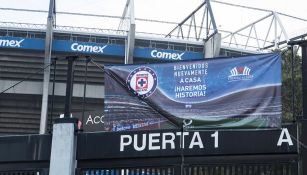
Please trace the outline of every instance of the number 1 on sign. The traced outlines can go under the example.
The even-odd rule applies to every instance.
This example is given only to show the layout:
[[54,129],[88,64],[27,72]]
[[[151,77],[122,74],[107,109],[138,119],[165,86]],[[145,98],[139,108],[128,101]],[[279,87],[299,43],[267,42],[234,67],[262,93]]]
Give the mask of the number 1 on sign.
[[215,138],[214,139],[214,147],[217,148],[218,148],[218,131],[217,131],[213,134],[211,134],[211,137]]

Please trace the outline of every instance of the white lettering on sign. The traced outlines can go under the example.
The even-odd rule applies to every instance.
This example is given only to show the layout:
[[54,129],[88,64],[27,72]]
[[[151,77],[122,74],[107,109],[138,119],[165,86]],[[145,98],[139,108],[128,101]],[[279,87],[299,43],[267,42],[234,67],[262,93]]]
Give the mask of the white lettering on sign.
[[180,133],[182,132],[178,132],[175,134],[181,138],[179,139],[183,139],[180,141],[180,148],[184,148],[185,142],[185,136],[188,136],[189,134],[189,132],[184,132]]
[[[153,133],[143,134],[125,135],[121,135],[120,138],[120,150],[121,152],[128,148],[130,149],[134,149],[136,151],[142,151],[146,150],[150,151],[155,150],[161,150],[172,149],[170,150],[176,149],[176,146],[182,148],[184,148],[184,142],[187,141],[188,143],[188,149],[193,149],[196,147],[202,149],[204,148],[204,144],[203,139],[200,134],[199,132],[195,132],[191,133],[191,137],[190,139],[185,138],[190,134],[190,132],[178,132],[174,133],[170,132],[165,132],[167,133]],[[214,139],[214,147],[217,148],[218,146],[218,131],[215,132],[215,133],[211,135]],[[177,146],[176,143],[178,144]]]
[[87,118],[86,124],[85,122],[86,125],[91,124],[101,124],[99,123],[103,124],[105,122],[103,121],[104,115],[100,116],[98,116],[92,117],[92,115],[88,115],[90,116]]
[[193,136],[192,140],[189,146],[190,149],[193,149],[194,146],[199,146],[199,148],[204,148],[202,140],[199,134],[199,132],[195,132]]
[[142,144],[139,148],[138,140],[137,137],[138,137],[136,133],[134,136],[134,149],[137,151],[143,151],[145,149],[146,145],[146,134],[143,134],[142,137]]
[[[162,146],[162,149],[166,149],[168,143],[169,145],[170,143],[171,149],[175,149],[175,141],[174,143],[175,138],[175,134],[173,133],[163,133],[162,136],[163,138],[161,139],[165,141],[163,142]],[[167,137],[170,137],[170,139],[167,139]]]
[[217,131],[213,134],[211,134],[211,137],[215,138],[214,139],[214,147],[217,148],[218,148],[218,131]]
[[[149,150],[159,150],[160,148],[160,146],[158,145],[153,145],[160,142],[159,138],[160,134],[161,133],[150,133],[149,136]],[[165,140],[162,141],[165,142]]]
[[121,135],[120,140],[120,151],[124,151],[124,147],[130,145],[132,142],[132,137],[129,135]]
[[151,52],[151,56],[155,58],[171,59],[176,60],[182,60],[182,56],[186,53],[185,52],[181,53],[182,54],[176,53],[163,52],[156,50],[152,50]]
[[280,136],[278,140],[277,146],[281,146],[283,144],[281,143],[286,143],[290,146],[293,146],[293,142],[290,136],[289,132],[287,128],[283,128],[281,132]]
[[108,45],[105,45],[101,47],[102,46],[98,46],[86,45],[77,43],[73,43],[71,46],[71,50],[81,52],[86,52],[99,53],[103,53],[104,48],[108,47],[106,46]]
[[21,47],[21,43],[25,40],[24,39],[17,41],[19,40],[1,40],[0,38],[0,46],[3,47],[16,47],[20,48]]

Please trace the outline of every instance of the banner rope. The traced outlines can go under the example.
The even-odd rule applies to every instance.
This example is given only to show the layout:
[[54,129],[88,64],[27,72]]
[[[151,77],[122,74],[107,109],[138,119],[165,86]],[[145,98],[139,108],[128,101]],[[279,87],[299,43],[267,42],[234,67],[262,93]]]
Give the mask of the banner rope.
[[13,88],[23,82],[29,79],[35,75],[36,75],[43,71],[55,63],[55,60],[53,60],[52,63],[51,63],[46,66],[42,68],[41,68],[37,71],[32,74],[30,74],[21,80],[9,87],[1,92],[0,91],[0,95],[3,94],[9,90]]

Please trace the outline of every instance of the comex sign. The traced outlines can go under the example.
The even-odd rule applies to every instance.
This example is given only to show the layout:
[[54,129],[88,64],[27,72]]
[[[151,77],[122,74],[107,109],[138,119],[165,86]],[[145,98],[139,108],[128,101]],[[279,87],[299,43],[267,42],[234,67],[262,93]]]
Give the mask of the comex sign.
[[[74,52],[94,54],[99,54],[117,56],[121,56],[121,57],[125,55],[125,49],[124,45],[113,44],[95,43],[77,42],[73,42],[62,40],[53,40],[52,50],[56,52],[70,52],[68,53]],[[149,48],[144,48],[136,47],[134,51],[135,51],[134,56],[138,58],[162,59],[167,60],[182,60],[203,59],[203,53],[185,51],[185,52],[173,50],[168,50]],[[45,40],[36,38],[34,39],[30,38],[8,37],[0,37],[0,47],[22,49],[27,49],[43,51],[45,44]]]
[[154,58],[172,59],[175,60],[182,60],[182,56],[186,53],[185,52],[181,53],[182,54],[176,53],[164,52],[156,50],[152,50],[151,52],[151,56]]
[[0,47],[12,47],[16,48],[14,47],[20,48],[21,46],[21,44],[24,40],[25,39],[17,40],[1,39],[0,39]]
[[86,44],[73,43],[71,46],[71,50],[79,52],[85,52],[96,53],[100,53],[102,54],[104,49],[108,46],[106,45],[102,46],[84,45]]

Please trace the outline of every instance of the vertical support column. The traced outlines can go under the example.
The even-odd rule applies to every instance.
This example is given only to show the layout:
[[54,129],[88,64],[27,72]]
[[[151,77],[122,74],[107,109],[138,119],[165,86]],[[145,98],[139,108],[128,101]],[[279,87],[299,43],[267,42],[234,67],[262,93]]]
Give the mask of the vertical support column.
[[71,110],[71,103],[73,91],[74,64],[76,57],[67,57],[68,63],[67,76],[66,89],[65,110],[64,114],[64,118],[60,118],[56,119],[53,126],[52,145],[51,149],[50,168],[49,175],[57,175],[61,174],[70,175],[74,175],[76,166],[76,143],[77,139],[75,134],[76,129],[77,119],[73,118],[70,118]]
[[128,31],[126,44],[125,51],[125,64],[132,64],[133,62],[133,57],[135,41],[135,24],[134,7],[134,0],[128,0],[127,3],[129,3],[128,7],[126,8],[129,8],[129,29]]
[[49,90],[50,72],[50,68],[51,60],[52,45],[53,33],[53,29],[55,10],[54,12],[55,6],[55,0],[50,0],[48,17],[47,20],[46,36],[45,45],[44,67],[46,67],[44,71],[43,89],[42,98],[41,116],[40,123],[40,127],[39,134],[45,134],[47,129],[48,113],[48,104]]
[[303,96],[303,116],[301,120],[301,124],[300,141],[301,142],[299,151],[300,157],[299,170],[300,174],[299,175],[307,174],[307,151],[306,147],[307,141],[307,98],[307,42],[303,42],[305,43],[301,44],[302,50],[302,76],[303,80],[302,84]]
[[276,13],[273,12],[274,22],[274,49],[278,49],[278,43],[277,28],[277,24]]
[[77,57],[73,56],[71,57],[67,57],[68,63],[67,76],[66,89],[65,106],[64,118],[70,118],[71,112],[71,104],[73,92],[73,85],[74,73],[74,69],[75,65],[74,62]]
[[204,53],[205,58],[211,58],[219,56],[221,45],[221,34],[219,33],[217,33],[210,38],[210,39],[205,42],[205,55]]

